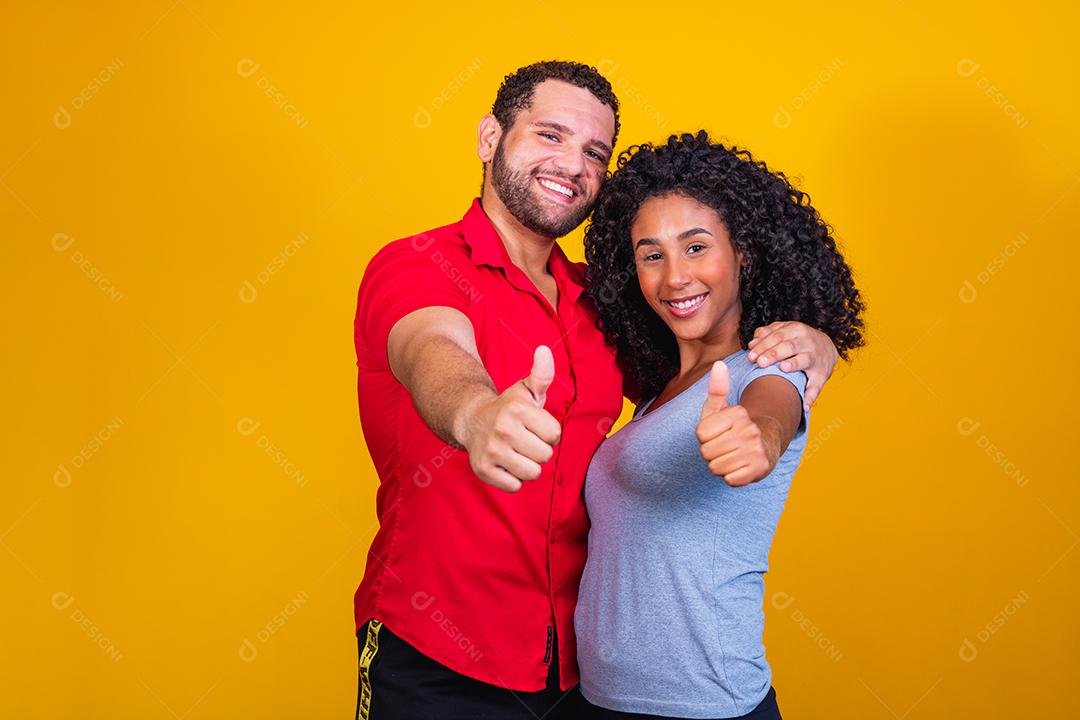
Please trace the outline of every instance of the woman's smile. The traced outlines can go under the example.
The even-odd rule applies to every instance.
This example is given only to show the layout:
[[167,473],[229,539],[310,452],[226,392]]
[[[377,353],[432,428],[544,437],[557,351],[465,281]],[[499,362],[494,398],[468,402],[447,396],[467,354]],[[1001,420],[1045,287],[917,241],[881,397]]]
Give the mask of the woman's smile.
[[709,292],[669,299],[665,299],[661,298],[661,302],[666,306],[670,314],[679,319],[687,318],[695,314],[703,305],[706,302]]

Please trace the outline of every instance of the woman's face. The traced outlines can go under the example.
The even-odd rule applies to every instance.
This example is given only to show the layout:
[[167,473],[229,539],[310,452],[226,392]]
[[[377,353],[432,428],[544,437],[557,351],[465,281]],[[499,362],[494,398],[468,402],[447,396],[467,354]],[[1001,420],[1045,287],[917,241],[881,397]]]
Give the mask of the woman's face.
[[631,238],[640,288],[650,306],[682,341],[723,341],[738,335],[741,307],[739,296],[739,272],[742,256],[735,251],[726,227],[715,210],[683,195],[673,194],[648,199],[641,206],[631,228]]

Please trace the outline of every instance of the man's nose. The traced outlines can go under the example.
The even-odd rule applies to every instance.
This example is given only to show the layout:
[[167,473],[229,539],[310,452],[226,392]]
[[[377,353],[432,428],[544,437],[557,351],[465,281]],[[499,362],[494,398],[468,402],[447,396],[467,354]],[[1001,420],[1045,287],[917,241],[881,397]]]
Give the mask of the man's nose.
[[558,170],[565,176],[579,181],[585,169],[585,163],[583,155],[580,149],[572,147],[568,142],[564,149],[555,159],[555,164]]

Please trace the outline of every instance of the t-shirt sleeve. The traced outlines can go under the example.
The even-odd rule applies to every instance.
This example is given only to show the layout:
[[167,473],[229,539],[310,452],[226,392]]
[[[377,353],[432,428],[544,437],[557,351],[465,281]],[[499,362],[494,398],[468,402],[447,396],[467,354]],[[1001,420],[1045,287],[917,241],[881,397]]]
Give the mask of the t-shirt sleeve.
[[363,360],[362,353],[365,349],[378,367],[388,367],[387,342],[390,331],[401,318],[421,308],[443,306],[466,312],[470,303],[470,288],[475,287],[468,274],[475,271],[475,267],[465,250],[444,243],[416,242],[407,238],[392,242],[379,251],[368,264],[359,288],[354,328],[354,336],[358,364]]
[[[777,363],[761,369],[756,363],[750,371],[743,376],[737,387],[736,397],[741,399],[743,393],[753,381],[766,376],[779,376],[789,381],[797,390],[799,397],[800,407],[804,401],[807,379],[805,373],[801,371],[787,372],[780,370]],[[807,429],[808,421],[808,414],[803,408],[801,422],[796,431],[796,437]]]

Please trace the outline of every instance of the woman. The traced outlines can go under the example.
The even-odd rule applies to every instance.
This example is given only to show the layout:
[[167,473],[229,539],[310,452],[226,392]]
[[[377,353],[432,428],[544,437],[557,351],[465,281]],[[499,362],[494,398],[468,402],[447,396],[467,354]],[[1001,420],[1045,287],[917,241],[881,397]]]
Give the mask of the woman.
[[600,446],[591,463],[584,490],[592,527],[575,619],[582,691],[595,717],[780,718],[763,645],[763,576],[773,535],[805,443],[808,417],[803,408],[804,374],[775,367],[760,368],[751,361],[753,328],[784,318],[802,321],[827,333],[843,357],[862,343],[862,301],[829,230],[804,194],[745,151],[714,144],[703,131],[670,138],[664,146],[636,145],[619,157],[618,169],[604,185],[585,237],[589,285],[606,339],[647,401],[639,405],[632,420]]

